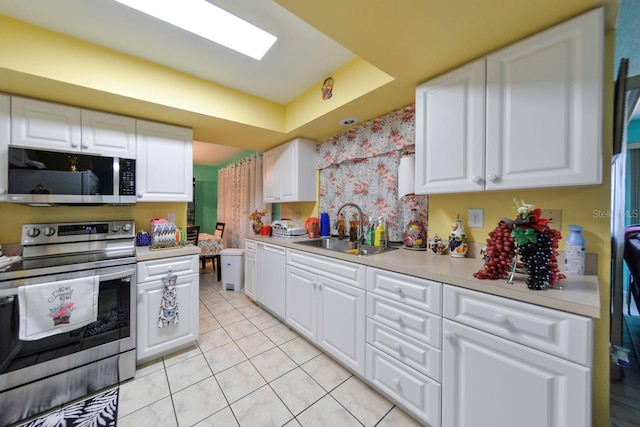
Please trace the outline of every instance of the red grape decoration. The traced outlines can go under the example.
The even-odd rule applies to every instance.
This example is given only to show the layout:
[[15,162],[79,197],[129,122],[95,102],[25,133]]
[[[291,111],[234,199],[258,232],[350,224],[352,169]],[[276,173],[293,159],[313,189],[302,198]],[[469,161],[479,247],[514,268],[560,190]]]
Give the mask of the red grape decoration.
[[473,275],[479,279],[503,279],[511,275],[515,268],[519,257],[528,276],[526,282],[529,289],[536,290],[542,290],[548,287],[557,285],[560,280],[567,277],[561,274],[557,262],[558,241],[562,238],[560,231],[548,227],[549,220],[541,217],[541,209],[534,209],[532,205],[516,202],[518,213],[516,220],[503,219],[494,230],[490,231],[484,256],[485,262],[483,268]]

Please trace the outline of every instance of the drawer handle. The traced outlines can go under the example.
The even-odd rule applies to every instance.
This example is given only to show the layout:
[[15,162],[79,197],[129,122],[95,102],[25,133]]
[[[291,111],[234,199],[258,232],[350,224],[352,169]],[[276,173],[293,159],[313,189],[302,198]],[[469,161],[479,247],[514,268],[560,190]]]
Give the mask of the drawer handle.
[[401,383],[399,379],[398,378],[394,378],[393,377],[392,382],[395,388],[399,391],[400,391],[401,387]]
[[505,324],[509,321],[508,320],[507,316],[501,313],[495,314],[494,319],[494,320],[496,323]]
[[400,314],[394,314],[393,317],[394,320],[399,323],[402,323],[402,318]]
[[397,352],[401,353],[402,351],[402,347],[400,343],[395,343],[394,342],[393,347]]
[[173,271],[173,266],[168,266],[167,271],[169,272],[167,273],[172,273]]
[[446,329],[443,333],[443,336],[446,340],[451,341],[454,339],[454,334],[451,332],[447,330]]
[[472,179],[471,177],[472,182],[476,183],[480,183],[481,182],[481,178],[479,176],[475,175],[473,177],[472,175]]
[[401,287],[399,286],[395,286],[394,289],[395,292],[401,295],[402,293],[403,292]]
[[143,297],[145,293],[143,290],[138,290],[137,293],[138,297]]

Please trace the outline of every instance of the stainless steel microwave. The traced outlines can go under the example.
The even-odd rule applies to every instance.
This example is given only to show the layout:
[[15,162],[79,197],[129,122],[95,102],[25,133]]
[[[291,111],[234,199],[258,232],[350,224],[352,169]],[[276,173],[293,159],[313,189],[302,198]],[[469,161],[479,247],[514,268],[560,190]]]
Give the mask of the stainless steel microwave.
[[115,157],[108,157],[78,153],[49,151],[10,146],[8,154],[8,202],[35,205],[65,204],[70,205],[132,204],[136,202],[135,177],[135,160]]

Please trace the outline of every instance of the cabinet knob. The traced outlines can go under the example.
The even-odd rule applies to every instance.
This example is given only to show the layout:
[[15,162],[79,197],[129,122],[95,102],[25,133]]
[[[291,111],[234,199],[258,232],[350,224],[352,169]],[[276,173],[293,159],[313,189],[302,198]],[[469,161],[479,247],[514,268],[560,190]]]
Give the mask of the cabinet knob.
[[0,188],[0,194],[4,194],[6,193],[6,189],[4,188]]
[[403,294],[401,293],[403,292],[401,287],[399,286],[395,286],[394,289],[395,292],[399,294]]
[[393,378],[392,381],[393,384],[396,389],[399,390],[401,387],[401,383],[399,379],[397,378]]
[[87,149],[89,148],[89,144],[85,143],[83,143],[82,146],[82,148]]
[[138,290],[137,293],[138,297],[143,297],[145,292],[142,290]]
[[487,175],[487,177],[488,181],[492,182],[496,181],[498,177],[497,176],[493,174],[491,174]]
[[172,273],[173,272],[173,268],[171,265],[167,267],[167,271],[168,273]]
[[393,317],[394,320],[399,323],[402,323],[402,318],[400,314],[394,314]]
[[73,141],[71,143],[72,148],[73,147],[78,147],[79,144],[77,142]]
[[481,177],[474,175],[473,177],[472,175],[472,179],[471,177],[472,182],[476,183],[480,183],[481,181]]
[[393,348],[398,352],[402,352],[402,348],[401,344],[396,342],[396,343],[393,344]]
[[317,288],[318,283],[315,281],[310,282],[312,283],[314,289]]
[[508,322],[508,319],[506,315],[501,313],[497,313],[494,317],[494,320],[496,323],[505,324]]
[[451,341],[455,338],[454,337],[453,333],[447,330],[446,329],[443,333],[443,336],[446,340]]

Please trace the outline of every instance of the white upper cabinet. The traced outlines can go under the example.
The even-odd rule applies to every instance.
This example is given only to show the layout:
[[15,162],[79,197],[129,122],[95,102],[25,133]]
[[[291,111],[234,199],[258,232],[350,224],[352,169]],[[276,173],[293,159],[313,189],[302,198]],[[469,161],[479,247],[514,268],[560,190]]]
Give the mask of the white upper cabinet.
[[136,159],[136,124],[134,118],[90,110],[37,100],[17,97],[11,97],[11,121],[12,125],[11,144],[38,149],[77,152],[95,155]]
[[600,8],[521,41],[479,60],[423,84],[416,90],[416,193],[423,194],[598,184],[602,182],[602,114],[604,11]]
[[484,163],[485,79],[485,60],[481,59],[419,86],[416,95],[416,193],[422,194],[470,191],[479,191],[483,189]]
[[266,203],[297,202],[302,201],[315,201],[317,197],[316,176],[316,145],[315,141],[298,138],[287,143],[265,152],[263,158],[263,198]]
[[6,201],[6,197],[8,190],[8,148],[10,140],[10,97],[5,95],[0,95],[0,201]]
[[81,151],[81,108],[73,107],[42,101],[17,97],[11,97],[11,144],[25,147],[64,151]]
[[136,159],[136,120],[130,117],[89,110],[82,110],[82,142],[83,152],[107,156]]
[[604,10],[600,8],[541,33],[487,57],[487,114],[486,159],[487,189],[542,187],[596,184],[602,183],[602,118]]
[[191,129],[159,123],[141,120],[137,120],[137,136],[136,187],[139,202],[187,202],[192,201],[193,195],[193,138]]

